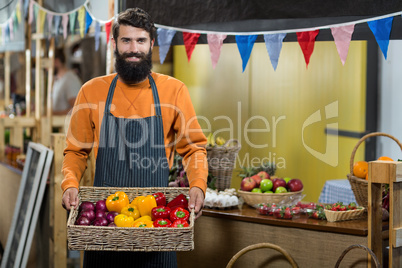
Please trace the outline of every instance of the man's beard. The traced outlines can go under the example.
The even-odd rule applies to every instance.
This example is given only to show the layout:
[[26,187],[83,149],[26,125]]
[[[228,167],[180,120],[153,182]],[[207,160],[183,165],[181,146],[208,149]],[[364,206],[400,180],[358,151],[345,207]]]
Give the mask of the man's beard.
[[[115,56],[115,67],[116,71],[121,79],[126,83],[131,84],[135,84],[144,81],[150,73],[152,68],[152,49],[149,50],[148,54],[142,53],[124,53],[120,54],[118,51],[117,46],[114,52]],[[125,60],[129,57],[133,57],[133,56],[138,58],[141,60],[137,62],[132,62]]]

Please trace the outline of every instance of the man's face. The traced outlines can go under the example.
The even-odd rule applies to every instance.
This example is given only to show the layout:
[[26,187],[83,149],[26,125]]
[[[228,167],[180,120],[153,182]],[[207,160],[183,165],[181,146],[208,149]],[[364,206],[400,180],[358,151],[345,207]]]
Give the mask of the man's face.
[[152,50],[154,42],[150,40],[149,33],[143,29],[124,25],[120,25],[119,36],[116,40],[112,40],[116,58],[116,65],[115,63],[116,70],[122,80],[127,83],[137,83],[146,79],[152,68]]

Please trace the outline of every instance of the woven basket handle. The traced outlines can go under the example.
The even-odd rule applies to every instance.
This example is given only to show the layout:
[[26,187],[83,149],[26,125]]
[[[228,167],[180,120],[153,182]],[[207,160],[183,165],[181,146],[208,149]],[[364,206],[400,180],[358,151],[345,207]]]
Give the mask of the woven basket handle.
[[350,160],[350,174],[354,175],[353,174],[353,170],[354,158],[357,150],[360,144],[364,142],[367,139],[371,137],[378,136],[383,136],[388,137],[395,141],[399,146],[401,149],[402,151],[402,144],[399,142],[400,141],[393,136],[382,132],[372,132],[374,133],[370,133],[362,137],[355,146],[352,152]]
[[230,143],[234,143],[234,146],[237,147],[241,147],[241,146],[238,140],[236,139],[230,139],[228,140],[222,145],[226,147],[229,146]]
[[283,254],[289,262],[293,268],[298,268],[297,264],[290,254],[285,250],[279,246],[269,243],[258,243],[246,247],[241,250],[234,255],[229,262],[226,267],[227,268],[231,268],[239,257],[250,251],[257,249],[264,248],[271,248]]
[[335,266],[335,268],[338,268],[345,255],[351,250],[355,248],[359,248],[364,250],[368,252],[371,256],[374,261],[375,265],[376,268],[380,267],[380,264],[377,257],[376,256],[372,251],[372,250],[365,246],[364,245],[356,244],[357,245],[352,245],[345,249],[339,258]]

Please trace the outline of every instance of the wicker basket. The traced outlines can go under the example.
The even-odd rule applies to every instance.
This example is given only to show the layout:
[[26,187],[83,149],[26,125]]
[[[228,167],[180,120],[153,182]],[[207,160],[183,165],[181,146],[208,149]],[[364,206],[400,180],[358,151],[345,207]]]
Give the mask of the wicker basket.
[[286,203],[296,203],[302,199],[302,193],[303,191],[283,193],[257,193],[239,190],[238,191],[239,196],[243,198],[244,202],[253,207],[257,207],[258,204],[264,203],[268,203],[272,204],[273,203],[277,204]]
[[361,138],[355,146],[352,152],[350,160],[350,172],[347,176],[348,179],[357,202],[360,206],[364,207],[368,207],[368,181],[354,176],[353,171],[354,160],[355,154],[360,144],[370,137],[381,136],[389,137],[397,143],[402,151],[402,145],[399,140],[392,136],[388,134],[380,132],[374,132],[366,135]]
[[[190,215],[190,226],[181,228],[141,228],[125,227],[91,226],[84,226],[74,225],[78,214],[78,209],[71,209],[67,224],[68,249],[73,250],[112,251],[189,251],[194,249],[194,210]],[[130,201],[138,196],[151,194],[157,192],[164,192],[168,202],[181,193],[188,195],[189,188],[185,187],[125,188],[95,187],[80,187],[79,196],[80,203],[83,201],[89,201],[94,202],[106,198],[117,191],[124,191],[128,196]]]
[[211,147],[210,145],[206,147],[207,152],[208,164],[209,173],[216,177],[215,185],[218,190],[221,191],[231,187],[231,182],[233,170],[235,165],[235,161],[238,153],[241,148],[241,146],[238,140],[232,139],[227,141],[224,145]]
[[364,214],[365,210],[363,207],[358,207],[358,209],[345,211],[333,211],[325,209],[324,210],[327,221],[330,222],[344,221],[357,219],[361,217]]

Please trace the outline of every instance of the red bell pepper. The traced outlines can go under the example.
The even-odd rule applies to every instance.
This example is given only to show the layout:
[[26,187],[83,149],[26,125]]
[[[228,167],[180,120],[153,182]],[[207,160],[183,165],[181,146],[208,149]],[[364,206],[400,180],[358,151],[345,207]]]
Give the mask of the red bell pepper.
[[166,199],[165,195],[161,192],[156,192],[158,193],[153,193],[154,198],[155,197],[157,204],[157,206],[166,206]]
[[187,210],[180,207],[177,207],[177,208],[171,211],[170,216],[170,220],[173,222],[180,219],[181,220],[183,220],[187,221],[188,220],[190,215],[188,210],[187,212]]
[[153,223],[154,227],[171,227],[172,223],[169,219],[163,218],[160,218],[156,219]]
[[189,223],[185,220],[183,220],[179,219],[179,220],[174,221],[171,226],[172,227],[176,228],[189,227]]
[[179,195],[169,202],[166,206],[171,208],[172,210],[178,207],[181,207],[185,209],[188,208],[188,202],[187,197],[183,194],[179,194]]
[[168,219],[170,216],[171,209],[162,205],[163,206],[158,206],[153,208],[151,211],[151,216],[153,220],[160,218],[164,218]]

